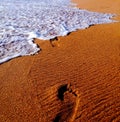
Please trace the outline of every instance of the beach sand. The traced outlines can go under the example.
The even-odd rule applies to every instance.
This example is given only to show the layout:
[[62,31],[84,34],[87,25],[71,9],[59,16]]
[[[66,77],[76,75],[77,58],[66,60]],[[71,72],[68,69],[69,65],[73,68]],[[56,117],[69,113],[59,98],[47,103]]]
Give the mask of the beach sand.
[[[38,54],[31,56],[18,57],[0,65],[0,122],[58,122],[58,121],[62,122],[67,121],[75,114],[73,122],[119,122],[120,120],[120,65],[120,22],[116,23],[106,24],[91,26],[90,28],[83,30],[79,30],[70,34],[70,35],[63,37],[59,37],[60,41],[53,42],[54,46],[53,48],[49,41],[35,40],[36,43],[40,46],[42,50]],[[98,12],[111,13],[119,14],[119,15],[116,19],[120,20],[120,4],[120,0],[105,0],[107,1],[99,0],[97,2],[94,0],[72,0],[78,3],[79,8]],[[76,102],[77,96],[65,91],[63,101],[57,93],[61,92],[62,95],[62,89],[60,92],[60,87],[69,83],[71,83],[73,90],[77,90],[80,97],[79,96],[80,103],[79,101],[77,112],[75,113],[74,108]]]

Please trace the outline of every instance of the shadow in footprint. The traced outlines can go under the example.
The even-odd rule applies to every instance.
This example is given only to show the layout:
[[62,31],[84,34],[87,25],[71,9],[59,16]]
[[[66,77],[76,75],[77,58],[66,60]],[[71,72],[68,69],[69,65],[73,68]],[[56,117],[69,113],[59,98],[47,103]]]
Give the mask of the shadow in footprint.
[[58,113],[53,121],[54,122],[60,122],[61,117],[60,113],[59,115]]
[[61,86],[60,87],[58,90],[58,97],[62,102],[64,99],[64,94],[67,90],[67,84],[65,84]]

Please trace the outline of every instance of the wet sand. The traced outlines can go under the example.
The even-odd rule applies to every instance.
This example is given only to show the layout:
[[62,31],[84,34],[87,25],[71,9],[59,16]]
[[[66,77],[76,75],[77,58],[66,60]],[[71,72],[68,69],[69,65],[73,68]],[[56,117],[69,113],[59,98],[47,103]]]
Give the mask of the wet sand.
[[[40,53],[36,55],[32,56],[28,56],[16,58],[0,65],[0,122],[56,122],[61,121],[59,122],[69,121],[69,118],[73,116],[75,111],[74,110],[75,104],[77,97],[71,93],[67,92],[63,93],[63,100],[60,99],[59,92],[63,92],[62,90],[60,91],[61,86],[71,83],[73,90],[77,90],[80,96],[80,100],[75,118],[74,122],[119,122],[120,120],[120,66],[120,22],[110,24],[96,25],[84,30],[79,30],[70,34],[69,36],[63,37],[59,37],[60,41],[53,42],[54,47],[53,48],[49,41],[36,40],[36,42],[42,49]],[[113,1],[105,0],[107,1],[99,0],[96,4],[95,0],[84,0],[84,2],[77,0],[72,1],[78,2],[79,8],[86,9],[93,11],[114,13],[120,15],[120,0]],[[120,20],[118,16],[116,19]]]

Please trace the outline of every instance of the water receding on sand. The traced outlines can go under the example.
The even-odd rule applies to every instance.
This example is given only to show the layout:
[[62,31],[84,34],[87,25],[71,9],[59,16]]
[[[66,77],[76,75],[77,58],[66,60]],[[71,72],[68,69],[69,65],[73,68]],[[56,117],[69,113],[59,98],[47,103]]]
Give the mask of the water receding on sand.
[[30,55],[37,53],[40,49],[37,45],[33,43],[33,38],[38,38],[44,40],[48,40],[56,37],[57,36],[64,36],[68,34],[70,32],[74,31],[78,29],[83,29],[87,28],[91,25],[98,24],[109,23],[114,22],[114,21],[110,19],[114,15],[87,11],[88,10],[82,10],[77,8],[68,0],[38,0],[4,0],[5,1],[0,0],[0,63],[2,63],[11,59],[19,56]]

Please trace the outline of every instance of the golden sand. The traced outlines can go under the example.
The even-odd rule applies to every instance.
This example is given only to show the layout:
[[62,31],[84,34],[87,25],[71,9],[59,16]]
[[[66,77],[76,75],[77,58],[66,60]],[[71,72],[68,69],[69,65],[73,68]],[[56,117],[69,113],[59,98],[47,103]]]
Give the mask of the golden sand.
[[[68,36],[64,37],[59,37],[60,41],[53,42],[54,48],[49,41],[45,41],[35,40],[40,46],[42,50],[39,54],[32,56],[28,56],[16,58],[10,61],[0,65],[0,122],[58,122],[58,119],[60,122],[69,121],[71,117],[73,122],[119,122],[120,120],[120,65],[120,22],[116,23],[91,26],[90,28],[84,30],[80,30],[72,33]],[[91,11],[120,14],[120,0],[105,0],[107,1],[99,0],[96,3],[96,0],[72,0],[78,3],[79,8],[91,10]],[[60,87],[69,83],[71,83],[73,91],[72,94],[65,89],[58,90],[63,87]],[[80,95],[80,99],[79,104],[76,103],[77,97],[74,91]],[[63,99],[61,100],[59,94],[63,95]],[[118,15],[116,19],[120,20]],[[76,109],[77,111],[74,115]],[[77,106],[77,109],[74,108]]]

